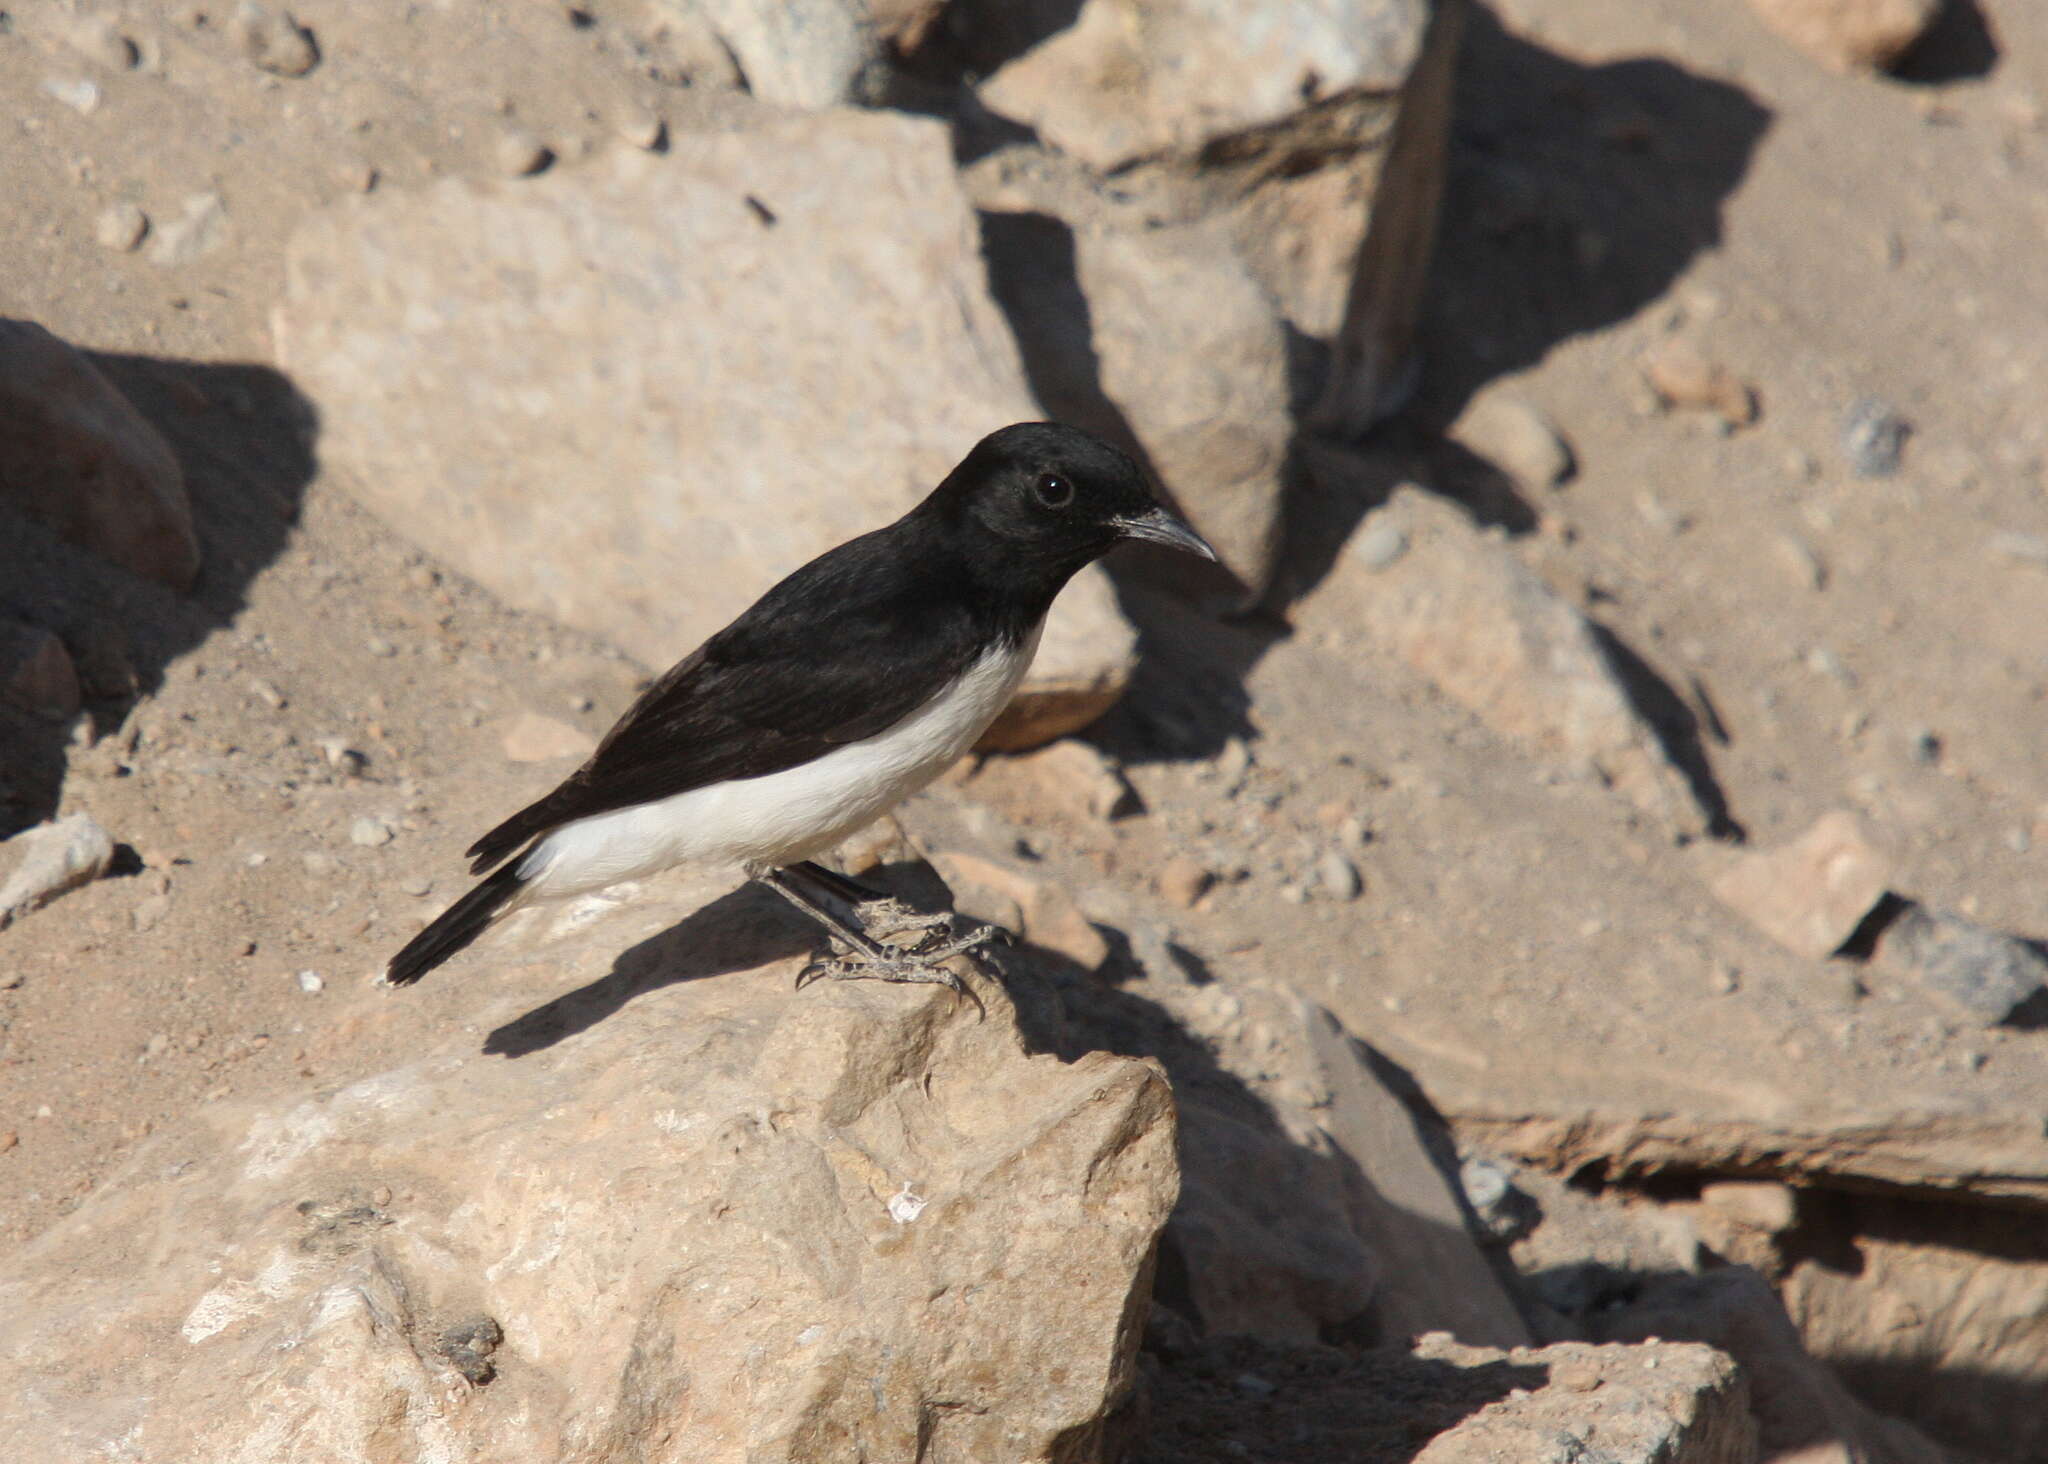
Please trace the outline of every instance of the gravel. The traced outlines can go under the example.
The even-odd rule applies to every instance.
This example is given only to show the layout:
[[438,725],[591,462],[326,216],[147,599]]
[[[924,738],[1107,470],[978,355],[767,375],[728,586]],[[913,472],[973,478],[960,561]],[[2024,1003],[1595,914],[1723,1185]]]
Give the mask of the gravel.
[[1886,478],[1894,475],[1899,469],[1904,444],[1912,429],[1910,423],[1890,405],[1875,397],[1865,397],[1853,403],[1845,415],[1841,432],[1841,447],[1855,475],[1864,478]]

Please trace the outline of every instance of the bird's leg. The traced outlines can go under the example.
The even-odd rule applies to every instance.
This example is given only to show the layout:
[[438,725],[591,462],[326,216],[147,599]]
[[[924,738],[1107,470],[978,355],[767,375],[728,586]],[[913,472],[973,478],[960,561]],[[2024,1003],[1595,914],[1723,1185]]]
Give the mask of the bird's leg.
[[847,904],[855,913],[864,932],[883,940],[913,931],[921,933],[940,928],[951,931],[952,912],[919,913],[911,909],[896,896],[810,861],[806,861],[785,868],[784,873],[808,882],[814,891],[821,888]]
[[873,939],[857,922],[851,923],[834,913],[817,897],[817,888],[801,877],[796,866],[766,869],[755,876],[817,922],[856,955],[872,962],[888,962],[894,954]]
[[984,927],[932,947],[925,939],[910,949],[882,944],[865,930],[835,915],[819,897],[819,885],[831,882],[810,880],[800,866],[767,869],[754,876],[814,919],[847,948],[849,955],[815,960],[798,973],[798,988],[816,979],[871,979],[907,983],[941,984],[980,1003],[956,972],[942,963],[953,957],[970,951],[1003,933],[995,927]]

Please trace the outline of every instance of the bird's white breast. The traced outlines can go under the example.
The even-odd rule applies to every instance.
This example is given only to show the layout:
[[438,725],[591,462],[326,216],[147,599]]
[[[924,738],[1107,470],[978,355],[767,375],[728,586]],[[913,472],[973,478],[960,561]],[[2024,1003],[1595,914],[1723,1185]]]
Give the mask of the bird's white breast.
[[724,863],[756,869],[792,864],[828,849],[931,781],[966,752],[1009,701],[1037,651],[1036,629],[1020,646],[988,652],[938,695],[886,730],[781,772],[709,785],[656,801],[578,820],[548,834],[520,866],[534,896],[567,897],[685,863]]

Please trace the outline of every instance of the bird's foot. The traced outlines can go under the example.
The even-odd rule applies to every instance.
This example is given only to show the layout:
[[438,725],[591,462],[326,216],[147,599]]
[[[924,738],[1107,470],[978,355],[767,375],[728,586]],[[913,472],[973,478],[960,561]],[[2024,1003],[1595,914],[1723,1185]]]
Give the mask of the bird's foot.
[[980,998],[946,962],[992,943],[1007,943],[1012,937],[1001,927],[982,925],[964,935],[933,940],[934,929],[943,926],[950,934],[950,916],[915,918],[917,922],[888,932],[917,929],[925,933],[911,946],[882,946],[876,955],[857,950],[817,956],[798,973],[795,984],[799,990],[817,980],[877,980],[894,983],[942,985],[970,1000],[986,1015]]

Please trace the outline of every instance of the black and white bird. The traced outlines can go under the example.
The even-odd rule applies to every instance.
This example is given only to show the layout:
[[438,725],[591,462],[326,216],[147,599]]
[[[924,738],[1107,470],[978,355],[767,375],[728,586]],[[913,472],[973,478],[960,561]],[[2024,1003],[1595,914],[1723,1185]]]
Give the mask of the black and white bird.
[[[1029,666],[1052,600],[1075,573],[1123,540],[1149,540],[1215,559],[1206,541],[1154,499],[1138,466],[1122,452],[1081,431],[1053,423],[1021,423],[990,434],[916,507],[894,523],[844,543],[801,567],[645,690],[578,771],[470,847],[473,874],[491,873],[391,958],[385,980],[408,985],[470,944],[493,922],[529,901],[569,898],[681,865],[731,865],[775,889],[826,927],[847,952],[806,968],[805,975],[961,984],[942,962],[979,941],[946,939],[942,917],[911,917],[880,894],[810,861],[929,782],[964,754],[1007,704]],[[909,947],[878,939],[918,931]]]

